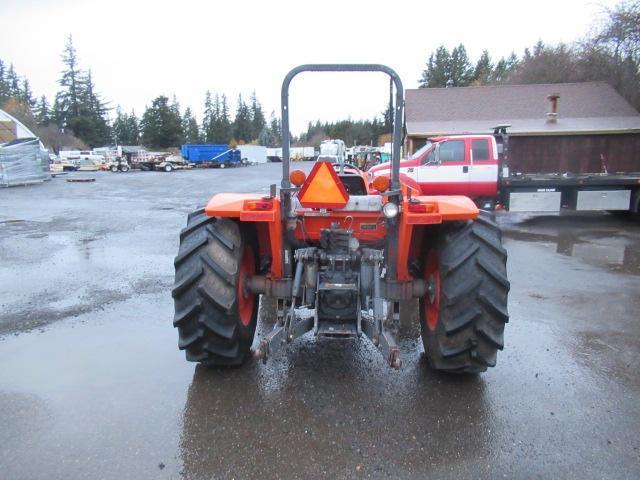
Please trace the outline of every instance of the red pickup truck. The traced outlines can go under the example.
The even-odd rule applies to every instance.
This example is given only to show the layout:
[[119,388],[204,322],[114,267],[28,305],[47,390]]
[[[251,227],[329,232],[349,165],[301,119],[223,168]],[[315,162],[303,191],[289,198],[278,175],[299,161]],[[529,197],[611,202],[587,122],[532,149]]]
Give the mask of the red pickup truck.
[[[400,164],[400,171],[404,181],[419,189],[426,195],[464,195],[470,197],[482,208],[492,208],[499,205],[511,211],[530,212],[556,212],[563,208],[578,210],[630,211],[637,214],[640,210],[640,173],[609,174],[605,173],[578,174],[564,173],[521,174],[508,171],[508,135],[505,127],[497,127],[496,135],[455,135],[430,138],[424,146]],[[372,167],[369,171],[372,177],[390,174],[388,162]]]
[[[499,163],[498,150],[495,138],[490,135],[470,135],[466,136],[451,136],[431,138],[425,145],[406,160],[401,161],[400,172],[410,178],[417,183],[424,194],[437,195],[464,195],[475,199],[496,197],[498,190],[498,173]],[[389,164],[381,164],[370,169],[371,173],[375,176],[389,172]]]

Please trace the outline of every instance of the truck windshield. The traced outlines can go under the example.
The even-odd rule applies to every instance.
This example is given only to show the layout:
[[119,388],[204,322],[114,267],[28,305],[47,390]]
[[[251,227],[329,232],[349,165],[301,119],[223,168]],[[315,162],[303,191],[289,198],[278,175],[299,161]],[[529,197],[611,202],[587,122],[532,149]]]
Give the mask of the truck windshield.
[[412,160],[413,160],[418,158],[422,156],[426,151],[430,149],[433,144],[432,142],[428,141],[427,141],[425,145],[418,150],[412,155],[407,159]]

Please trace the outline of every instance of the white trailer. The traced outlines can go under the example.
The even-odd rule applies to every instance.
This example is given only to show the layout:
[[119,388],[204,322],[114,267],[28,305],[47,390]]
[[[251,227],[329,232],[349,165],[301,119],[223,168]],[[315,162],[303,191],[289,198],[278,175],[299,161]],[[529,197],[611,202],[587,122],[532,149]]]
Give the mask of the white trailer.
[[267,163],[268,151],[267,147],[262,146],[258,145],[240,145],[236,148],[241,151],[241,157],[242,161],[251,164]]

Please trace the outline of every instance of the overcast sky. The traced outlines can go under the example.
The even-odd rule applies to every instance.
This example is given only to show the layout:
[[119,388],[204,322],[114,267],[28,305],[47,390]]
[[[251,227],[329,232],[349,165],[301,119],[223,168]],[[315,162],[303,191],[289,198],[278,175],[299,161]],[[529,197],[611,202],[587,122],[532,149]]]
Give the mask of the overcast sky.
[[[30,79],[34,92],[52,98],[58,87],[57,82],[62,66],[59,58],[67,35],[72,34],[82,68],[91,68],[97,88],[113,108],[119,105],[140,114],[156,95],[176,95],[182,107],[190,106],[201,120],[205,90],[227,93],[234,107],[238,93],[248,96],[255,89],[267,115],[274,109],[279,116],[281,80],[290,68],[303,63],[384,63],[398,71],[406,88],[415,88],[429,53],[443,43],[450,48],[463,42],[473,62],[486,47],[495,59],[515,50],[518,54],[541,38],[545,43],[570,42],[585,36],[607,7],[618,3],[611,0],[588,1],[552,0],[493,2],[473,1],[434,2],[420,1],[269,1],[115,0],[0,0],[0,57]],[[379,74],[303,74],[293,81],[290,97],[292,128],[298,134],[311,119],[333,120],[341,118],[369,118],[383,110],[388,98],[388,80]]]

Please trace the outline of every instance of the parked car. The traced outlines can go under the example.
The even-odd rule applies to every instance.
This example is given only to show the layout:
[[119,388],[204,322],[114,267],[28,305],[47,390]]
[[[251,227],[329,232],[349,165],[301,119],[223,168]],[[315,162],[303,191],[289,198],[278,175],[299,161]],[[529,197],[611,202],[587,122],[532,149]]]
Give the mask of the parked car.
[[99,167],[100,164],[95,161],[91,159],[86,158],[82,158],[76,161],[77,169],[79,171],[96,171],[100,168]]

